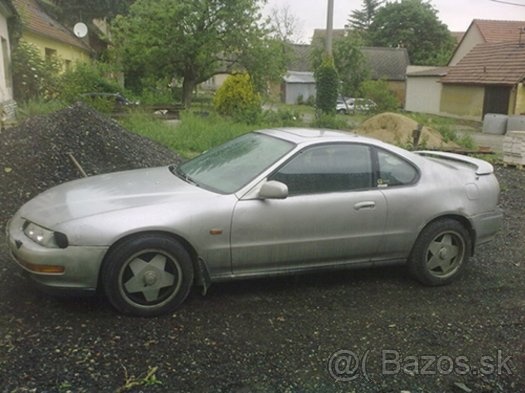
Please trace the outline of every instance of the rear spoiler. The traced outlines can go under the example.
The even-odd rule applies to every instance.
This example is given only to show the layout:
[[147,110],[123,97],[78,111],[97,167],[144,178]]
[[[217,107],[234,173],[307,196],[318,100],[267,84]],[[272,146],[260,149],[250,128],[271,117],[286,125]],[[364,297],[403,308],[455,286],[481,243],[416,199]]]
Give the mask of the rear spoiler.
[[476,175],[485,175],[492,174],[494,170],[493,166],[489,163],[483,160],[467,156],[454,153],[443,152],[437,151],[415,151],[414,153],[422,156],[431,158],[449,160],[463,163],[472,166],[476,168]]

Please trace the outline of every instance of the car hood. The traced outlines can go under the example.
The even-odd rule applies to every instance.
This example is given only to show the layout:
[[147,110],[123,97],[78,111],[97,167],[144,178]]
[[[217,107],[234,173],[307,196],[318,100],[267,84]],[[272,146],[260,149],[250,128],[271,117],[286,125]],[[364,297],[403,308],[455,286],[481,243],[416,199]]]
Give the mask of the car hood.
[[94,176],[65,183],[47,190],[28,202],[20,209],[19,214],[26,219],[50,228],[56,225],[72,220],[108,212],[147,205],[160,204],[178,198],[193,198],[198,194],[211,193],[186,182],[171,173],[168,167],[140,169]]

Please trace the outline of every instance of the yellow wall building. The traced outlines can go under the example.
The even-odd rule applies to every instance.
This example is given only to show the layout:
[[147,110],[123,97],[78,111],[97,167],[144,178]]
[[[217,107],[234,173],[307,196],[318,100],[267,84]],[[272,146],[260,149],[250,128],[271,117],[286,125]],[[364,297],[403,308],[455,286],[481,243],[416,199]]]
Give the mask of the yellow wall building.
[[72,32],[48,15],[35,0],[13,0],[13,4],[20,16],[23,27],[22,34],[22,40],[35,46],[45,59],[58,59],[62,64],[63,70],[66,70],[78,62],[86,62],[90,60],[92,51],[88,44],[75,36]]

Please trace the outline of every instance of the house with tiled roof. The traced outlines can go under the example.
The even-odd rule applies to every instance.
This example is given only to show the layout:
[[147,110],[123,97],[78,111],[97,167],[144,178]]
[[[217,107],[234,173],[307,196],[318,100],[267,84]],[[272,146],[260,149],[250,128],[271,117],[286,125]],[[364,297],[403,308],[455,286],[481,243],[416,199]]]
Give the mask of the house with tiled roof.
[[17,19],[17,13],[10,0],[0,0],[0,85],[0,117],[2,122],[14,116],[14,113],[16,105],[13,99],[13,85],[11,69],[11,29],[13,25],[13,20]]
[[523,21],[489,20],[474,19],[471,23],[469,27],[456,48],[449,62],[449,66],[455,66],[467,54],[479,44],[505,42],[519,42],[520,36],[520,31],[525,25]]
[[455,65],[449,68],[447,74],[440,80],[443,87],[441,98],[441,112],[481,119],[486,113],[507,114],[525,114],[525,42],[515,41],[478,44]]
[[39,4],[37,0],[13,0],[13,4],[20,16],[23,28],[22,33],[22,40],[35,46],[39,51],[43,58],[49,59],[54,58],[62,62],[63,69],[67,69],[77,62],[84,62],[90,59],[92,51],[88,44],[78,38],[67,28],[47,14]]
[[451,58],[447,67],[432,68],[423,71],[411,69],[407,74],[407,98],[405,104],[405,110],[457,116],[481,121],[486,113],[509,114],[519,114],[525,112],[525,98],[523,85],[525,76],[525,21],[500,21],[475,19],[470,25]]

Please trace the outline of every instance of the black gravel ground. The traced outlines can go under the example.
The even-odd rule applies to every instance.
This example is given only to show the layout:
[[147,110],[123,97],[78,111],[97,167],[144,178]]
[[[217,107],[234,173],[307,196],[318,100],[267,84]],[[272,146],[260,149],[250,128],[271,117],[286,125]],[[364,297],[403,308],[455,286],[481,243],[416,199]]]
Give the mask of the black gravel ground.
[[[505,226],[494,242],[480,247],[462,279],[449,286],[437,288],[422,287],[407,276],[403,268],[372,269],[215,284],[205,297],[194,291],[181,309],[172,315],[151,319],[126,317],[116,314],[103,298],[58,298],[42,295],[7,257],[5,244],[0,240],[0,392],[308,392],[500,392],[525,393],[525,172],[499,166],[496,171],[502,187],[501,205],[505,210]],[[22,202],[14,189],[22,186],[23,197],[47,186],[46,171],[37,174],[20,172],[12,162],[12,177],[2,174],[0,195],[2,217],[11,214],[12,206]],[[11,158],[24,155],[27,151],[16,152],[13,140],[0,133],[2,166],[6,164],[4,153],[9,152]],[[157,154],[159,147],[134,139],[131,145],[147,157]],[[135,166],[128,148],[116,135],[115,146]],[[38,142],[31,153],[35,163],[46,152],[39,152],[44,142]],[[39,120],[32,120],[21,128],[39,127]],[[74,152],[82,162],[84,148]],[[98,151],[88,151],[86,146],[85,159]],[[102,135],[99,145],[104,146],[105,140]],[[76,127],[87,130],[79,121]],[[136,138],[124,132],[125,138]]]

